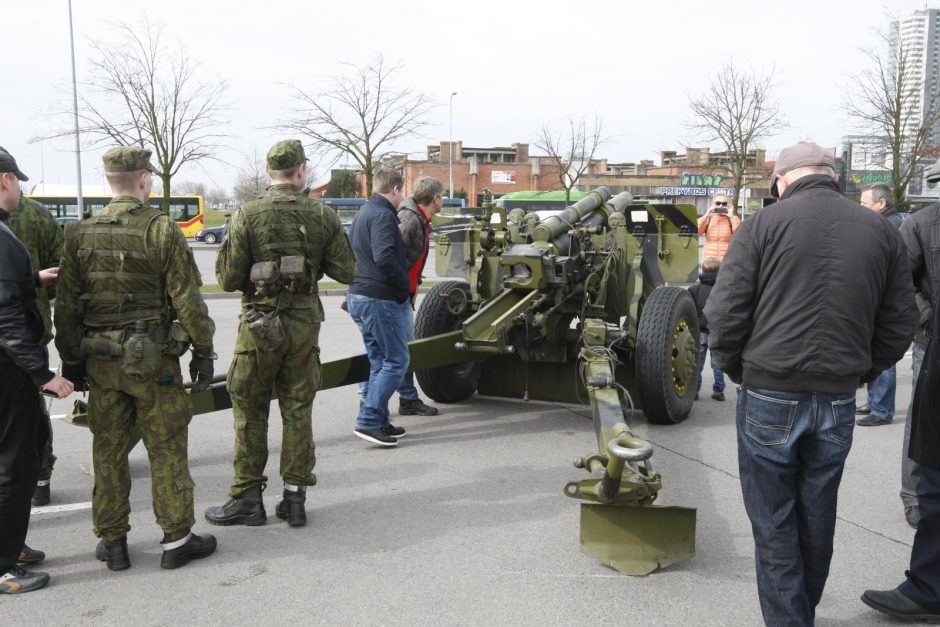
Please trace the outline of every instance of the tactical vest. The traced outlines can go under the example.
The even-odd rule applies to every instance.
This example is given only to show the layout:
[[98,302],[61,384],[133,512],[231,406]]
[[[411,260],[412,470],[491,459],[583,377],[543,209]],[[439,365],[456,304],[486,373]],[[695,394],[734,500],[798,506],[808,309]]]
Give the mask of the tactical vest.
[[[303,277],[288,282],[283,278],[270,288],[265,290],[254,289],[243,296],[243,304],[254,306],[261,310],[317,308],[319,304],[316,273],[324,245],[322,241],[323,213],[328,210],[321,205],[312,203],[299,190],[272,190],[257,200],[247,204],[242,210],[250,233],[251,258],[254,263],[273,262],[280,264],[283,257],[304,257]],[[318,225],[316,215],[320,216]]]
[[83,220],[72,227],[74,234],[69,236],[78,238],[78,262],[81,269],[82,292],[79,298],[84,326],[100,328],[128,326],[138,321],[163,321],[168,314],[164,285],[161,271],[147,254],[146,232],[152,222],[163,214],[147,205],[140,204],[119,215],[100,215]]

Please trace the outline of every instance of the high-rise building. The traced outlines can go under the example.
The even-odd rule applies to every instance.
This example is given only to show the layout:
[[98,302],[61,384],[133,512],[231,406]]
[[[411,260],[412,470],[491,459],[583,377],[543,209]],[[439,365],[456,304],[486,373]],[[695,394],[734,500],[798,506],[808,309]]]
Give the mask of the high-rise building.
[[[904,97],[913,107],[911,119],[906,130],[908,134],[923,122],[929,111],[930,103],[935,99],[940,87],[940,9],[929,9],[925,8],[901,17],[894,25],[897,45],[906,53],[905,60],[906,67],[901,82],[901,91]],[[926,148],[936,148],[940,143],[940,123],[934,123]],[[900,57],[893,53],[892,58],[896,60]]]

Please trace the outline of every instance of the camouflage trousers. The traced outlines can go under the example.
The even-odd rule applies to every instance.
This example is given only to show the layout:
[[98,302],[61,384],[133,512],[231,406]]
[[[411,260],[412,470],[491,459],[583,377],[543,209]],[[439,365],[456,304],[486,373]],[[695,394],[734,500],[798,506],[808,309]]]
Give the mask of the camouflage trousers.
[[45,398],[41,396],[40,399],[42,416],[47,425],[49,436],[43,451],[41,462],[39,478],[40,481],[48,481],[51,477],[56,457],[53,453],[53,434],[50,416],[48,410]]
[[258,350],[243,318],[239,326],[234,359],[228,373],[228,390],[232,398],[235,428],[234,482],[229,494],[236,498],[260,498],[261,485],[267,481],[264,471],[268,456],[267,436],[270,405],[273,396],[277,396],[282,422],[282,440],[280,460],[280,473],[285,483],[303,486],[315,486],[315,447],[312,434],[312,404],[320,382],[320,370],[318,338],[320,324],[312,320],[311,310],[288,310],[279,314],[286,338],[275,351]]
[[164,357],[157,376],[161,382],[122,372],[119,360],[88,359],[87,368],[90,387],[88,409],[89,428],[93,435],[93,462],[95,481],[92,503],[94,530],[97,536],[110,543],[124,536],[130,531],[129,519],[130,510],[129,497],[131,483],[127,453],[141,435],[151,464],[153,510],[158,524],[171,541],[185,536],[194,524],[193,482],[188,469],[188,428],[192,415],[190,401],[184,390],[178,359]]

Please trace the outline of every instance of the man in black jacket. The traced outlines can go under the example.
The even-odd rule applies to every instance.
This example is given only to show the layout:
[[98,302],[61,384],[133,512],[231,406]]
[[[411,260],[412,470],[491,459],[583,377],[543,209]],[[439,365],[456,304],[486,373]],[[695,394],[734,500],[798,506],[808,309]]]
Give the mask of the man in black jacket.
[[16,565],[25,541],[29,521],[31,500],[39,473],[41,456],[47,440],[47,424],[42,415],[40,386],[62,399],[73,391],[73,384],[49,371],[47,352],[39,345],[45,329],[36,302],[36,286],[52,286],[57,278],[58,267],[34,273],[28,251],[5,224],[6,216],[17,208],[21,195],[20,180],[28,180],[9,153],[0,147],[0,594],[23,593],[43,587],[49,580],[48,574],[28,571]]
[[[702,374],[708,350],[709,330],[704,310],[706,304],[717,277],[721,262],[717,257],[706,257],[702,263],[702,272],[699,278],[699,282],[691,286],[688,291],[695,302],[699,321],[700,335],[699,358],[699,377],[696,395],[696,401],[702,384]],[[711,398],[717,401],[725,401],[724,391],[725,387],[724,375],[720,368],[715,364],[713,356],[712,368],[713,372],[713,391]]]
[[912,399],[912,409],[908,417],[911,423],[910,448],[903,451],[919,465],[918,498],[920,516],[910,558],[910,568],[906,573],[906,580],[895,589],[884,591],[866,590],[861,597],[863,602],[881,612],[899,619],[936,622],[940,620],[940,311],[935,306],[933,317],[933,333],[926,350],[918,380]]
[[[901,226],[900,233],[907,247],[916,292],[915,296],[920,317],[919,326],[913,340],[912,353],[912,387],[916,388],[917,382],[927,345],[931,337],[932,322],[936,295],[940,292],[940,209],[940,203],[934,203],[912,214]],[[911,432],[911,419],[906,420],[902,451],[901,482],[900,496],[908,524],[916,529],[920,517],[918,503],[919,464],[908,456]],[[940,183],[940,160],[924,173],[928,183]],[[907,413],[911,417],[912,406]]]
[[411,307],[408,270],[405,264],[405,249],[396,212],[403,199],[403,180],[399,172],[379,169],[374,175],[373,184],[376,191],[358,212],[351,229],[351,245],[356,258],[356,278],[350,285],[347,301],[348,311],[361,331],[370,363],[370,373],[367,397],[360,408],[354,432],[356,436],[381,446],[396,446],[399,438],[405,435],[405,430],[391,424],[389,420],[388,400],[401,383],[409,365],[408,343]]
[[769,624],[811,625],[829,573],[839,484],[853,435],[856,389],[902,357],[917,325],[913,288],[906,251],[896,228],[883,218],[842,197],[836,185],[832,155],[813,142],[803,142],[782,150],[771,179],[771,191],[781,200],[743,223],[736,233],[705,309],[714,359],[734,382],[743,385],[736,399],[739,467],[745,508],[752,523],[758,590],[764,620]]

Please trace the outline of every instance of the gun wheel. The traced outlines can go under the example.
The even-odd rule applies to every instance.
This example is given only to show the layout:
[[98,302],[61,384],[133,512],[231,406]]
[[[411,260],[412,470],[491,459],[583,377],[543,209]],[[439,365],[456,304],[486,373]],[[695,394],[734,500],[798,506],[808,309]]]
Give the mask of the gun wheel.
[[[423,299],[417,313],[415,325],[415,337],[419,339],[433,336],[459,329],[464,320],[469,316],[470,289],[468,284],[460,281],[445,281],[434,286]],[[459,364],[415,371],[415,376],[423,392],[436,402],[451,403],[465,400],[476,392],[480,377],[480,361],[472,361]]]
[[691,411],[698,382],[698,353],[699,341],[698,322],[694,301],[685,289],[670,286],[655,289],[644,305],[639,322],[636,353],[636,376],[639,400],[643,410],[650,422],[658,424],[676,424],[686,419]]

